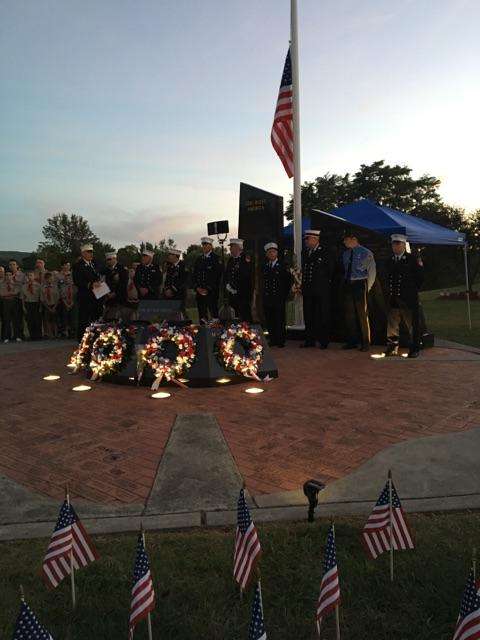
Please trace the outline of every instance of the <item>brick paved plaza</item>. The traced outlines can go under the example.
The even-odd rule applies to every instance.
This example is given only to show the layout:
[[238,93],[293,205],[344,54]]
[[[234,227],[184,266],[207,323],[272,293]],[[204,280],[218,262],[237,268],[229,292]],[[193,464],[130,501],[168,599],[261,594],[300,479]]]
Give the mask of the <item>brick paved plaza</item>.
[[[231,451],[252,495],[298,489],[309,476],[328,483],[345,475],[392,443],[422,436],[465,430],[480,423],[480,399],[477,392],[479,355],[440,347],[425,353],[419,360],[375,360],[358,352],[301,350],[292,342],[285,350],[274,350],[280,378],[265,385],[265,393],[254,397],[243,393],[248,383],[214,388],[183,390],[173,386],[169,400],[151,400],[148,388],[117,386],[105,382],[95,383],[89,393],[72,393],[71,388],[82,380],[81,375],[70,376],[65,366],[72,347],[54,347],[43,350],[0,354],[2,381],[0,429],[0,473],[39,493],[61,499],[66,481],[78,497],[101,503],[139,503],[147,499],[176,414],[209,413],[216,416]],[[58,382],[43,382],[43,375],[56,372],[62,376]]]

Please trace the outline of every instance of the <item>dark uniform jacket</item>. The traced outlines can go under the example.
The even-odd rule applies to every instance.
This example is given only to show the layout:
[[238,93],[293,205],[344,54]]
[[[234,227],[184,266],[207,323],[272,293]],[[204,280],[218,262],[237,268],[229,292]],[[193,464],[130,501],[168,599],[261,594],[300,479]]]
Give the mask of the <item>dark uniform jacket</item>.
[[100,267],[93,261],[87,263],[82,257],[73,267],[73,280],[78,289],[77,298],[80,305],[87,303],[97,303],[97,300],[93,292],[92,286],[93,282],[101,280]]
[[184,261],[183,260],[179,260],[176,264],[168,263],[167,262],[164,286],[164,291],[170,289],[173,293],[173,299],[182,300],[185,298],[187,286],[187,273]]
[[118,304],[123,305],[127,303],[127,290],[129,277],[127,268],[117,262],[113,268],[106,267],[103,271],[107,285],[108,285],[112,293],[115,293],[115,297],[106,300],[106,305],[113,305]]
[[419,265],[416,256],[405,252],[398,262],[393,255],[387,264],[386,282],[389,301],[390,306],[396,307],[401,301],[409,307],[418,306],[419,299],[418,294],[420,288],[423,280],[423,267]]
[[225,273],[225,284],[228,285],[237,292],[237,295],[241,298],[250,299],[252,294],[252,265],[251,260],[246,258],[246,257],[243,253],[236,257],[230,257],[227,263]]
[[[135,285],[138,291],[139,299],[147,299],[154,300],[159,298],[159,290],[162,279],[162,275],[158,265],[151,263],[147,265],[140,264],[137,268],[135,273],[134,280]],[[144,288],[148,289],[148,293],[144,295],[140,292],[140,288]]]
[[195,290],[198,288],[204,288],[210,293],[217,293],[219,292],[222,273],[222,268],[218,256],[212,251],[208,257],[204,255],[198,257],[195,262],[193,273],[193,286]]
[[272,268],[268,259],[264,264],[262,270],[262,288],[263,302],[265,306],[280,306],[284,305],[286,301],[293,283],[293,276],[283,263],[277,261]]
[[320,296],[329,291],[329,289],[335,265],[333,257],[330,251],[325,247],[321,245],[312,250],[305,249],[302,255],[302,292],[304,296]]

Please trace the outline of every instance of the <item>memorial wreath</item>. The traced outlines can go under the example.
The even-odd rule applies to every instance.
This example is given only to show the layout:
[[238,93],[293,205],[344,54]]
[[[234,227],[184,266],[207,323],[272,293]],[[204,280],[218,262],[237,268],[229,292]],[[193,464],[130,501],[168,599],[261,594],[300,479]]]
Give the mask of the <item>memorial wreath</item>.
[[133,349],[134,343],[133,337],[135,332],[135,327],[131,326],[126,327],[119,325],[109,325],[99,331],[98,335],[93,343],[91,351],[90,368],[92,372],[91,380],[95,380],[109,374],[117,373],[126,363],[130,357]]
[[[233,324],[227,327],[220,336],[218,343],[218,354],[221,364],[226,368],[234,371],[246,377],[253,378],[259,381],[258,372],[258,368],[262,359],[263,351],[263,347],[260,337],[256,331],[252,329],[248,323],[242,323],[240,324]],[[235,352],[235,345],[238,340],[246,352],[243,356]]]
[[67,366],[71,368],[73,373],[75,373],[82,369],[84,369],[89,365],[91,357],[92,347],[95,340],[99,332],[100,327],[99,323],[95,322],[87,327],[78,346],[73,353]]
[[[159,332],[151,337],[139,353],[138,370],[138,377],[140,381],[145,366],[149,366],[154,372],[155,378],[151,388],[157,391],[163,378],[185,388],[184,384],[179,379],[186,370],[190,368],[196,357],[195,341],[194,337],[198,330],[195,326],[181,327],[160,327],[152,325]],[[165,357],[164,348],[166,343],[173,343],[177,348],[176,358]]]

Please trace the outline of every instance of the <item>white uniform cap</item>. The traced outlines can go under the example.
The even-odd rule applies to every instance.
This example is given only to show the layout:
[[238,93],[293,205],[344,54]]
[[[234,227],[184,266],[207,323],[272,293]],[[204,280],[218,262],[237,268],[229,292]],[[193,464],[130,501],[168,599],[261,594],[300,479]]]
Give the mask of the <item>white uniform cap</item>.
[[212,238],[208,237],[202,237],[201,240],[201,244],[209,244],[213,245],[214,241]]
[[320,235],[320,230],[307,230],[304,232],[304,236],[310,236],[319,237]]
[[93,245],[91,244],[82,244],[80,248],[82,252],[87,251],[93,251]]
[[270,249],[274,249],[278,250],[278,246],[276,243],[272,242],[268,243],[264,246],[265,253],[266,252]]
[[229,242],[229,245],[236,245],[242,248],[243,248],[244,241],[241,239],[235,238],[231,238]]
[[406,243],[407,241],[407,236],[402,234],[392,234],[391,237],[391,242],[401,242]]
[[149,250],[143,250],[142,253],[142,255],[146,255],[152,257],[153,259],[154,255],[154,252]]
[[117,252],[115,251],[113,252],[109,252],[105,254],[105,257],[106,259],[115,258],[117,257]]
[[181,250],[176,249],[172,248],[168,250],[168,254],[177,256],[181,256],[182,253]]

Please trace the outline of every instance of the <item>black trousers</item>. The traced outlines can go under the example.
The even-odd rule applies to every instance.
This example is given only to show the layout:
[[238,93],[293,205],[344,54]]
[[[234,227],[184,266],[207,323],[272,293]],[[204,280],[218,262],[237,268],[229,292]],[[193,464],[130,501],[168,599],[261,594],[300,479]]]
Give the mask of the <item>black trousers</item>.
[[21,323],[22,320],[19,314],[19,307],[17,299],[8,299],[4,298],[2,306],[2,329],[3,339],[9,339],[7,340],[22,338]]
[[16,310],[16,314],[18,325],[19,336],[23,341],[24,337],[24,314],[23,303],[21,299],[17,297],[16,302],[17,309]]
[[251,305],[250,297],[244,297],[237,294],[229,294],[229,305],[234,309],[236,318],[238,318],[242,321],[252,323]]
[[408,305],[404,302],[400,300],[394,303],[389,309],[388,315],[387,336],[387,340],[390,345],[398,346],[399,340],[400,324],[403,323],[409,332],[410,338],[410,348],[416,350],[420,349],[421,343],[420,337],[419,314],[419,304]]
[[285,303],[271,305],[273,304],[264,302],[264,311],[266,327],[269,333],[268,339],[270,346],[284,346],[286,338],[286,312]]
[[204,296],[197,294],[196,297],[198,312],[199,316],[199,320],[208,320],[210,315],[210,319],[214,318],[218,318],[218,292],[210,292]]
[[347,335],[347,342],[350,344],[358,344],[359,341],[363,346],[370,346],[370,328],[368,315],[367,292],[367,280],[357,280],[344,284],[344,306],[345,320]]
[[43,335],[42,322],[42,308],[40,302],[25,302],[25,310],[26,320],[29,336],[31,340],[37,340],[41,339]]
[[326,291],[324,295],[320,296],[313,296],[306,294],[303,295],[303,310],[305,326],[305,342],[314,345],[317,340],[322,346],[327,346],[330,338],[330,298],[329,291]]
[[103,309],[103,305],[97,301],[89,301],[79,300],[77,336],[78,341],[80,342],[86,329],[91,323],[100,318]]

